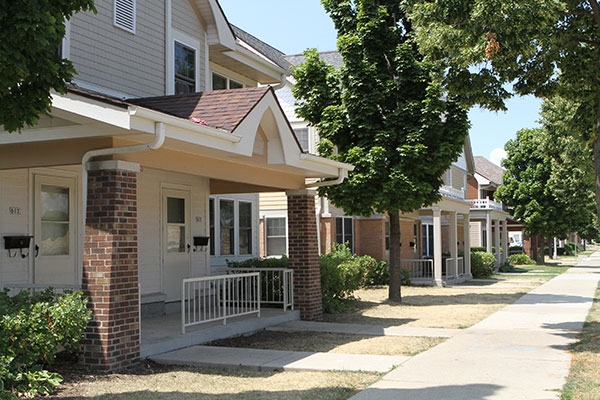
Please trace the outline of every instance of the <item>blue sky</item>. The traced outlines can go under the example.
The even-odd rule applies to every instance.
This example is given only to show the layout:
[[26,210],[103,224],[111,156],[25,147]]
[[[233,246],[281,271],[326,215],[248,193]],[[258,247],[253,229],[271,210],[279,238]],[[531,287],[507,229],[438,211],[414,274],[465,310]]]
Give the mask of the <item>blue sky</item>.
[[[307,48],[313,47],[320,51],[335,50],[336,34],[333,24],[322,7],[319,0],[218,0],[230,22],[274,47],[287,54],[300,54]],[[518,129],[536,127],[540,103],[538,99],[528,98],[515,98],[507,103],[508,112],[495,113],[476,108],[471,110],[469,115],[472,125],[470,136],[474,155],[483,156],[497,163],[498,161],[494,155],[509,140],[514,138]]]

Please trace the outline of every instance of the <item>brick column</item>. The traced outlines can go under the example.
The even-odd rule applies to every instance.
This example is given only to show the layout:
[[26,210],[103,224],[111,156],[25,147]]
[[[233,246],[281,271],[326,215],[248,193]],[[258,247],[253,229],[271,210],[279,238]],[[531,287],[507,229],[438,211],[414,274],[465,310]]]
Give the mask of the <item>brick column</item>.
[[315,192],[305,190],[301,191],[287,191],[288,205],[288,247],[290,268],[294,270],[294,294],[296,307],[300,310],[301,318],[305,320],[318,320],[322,318],[322,297],[320,279],[319,254],[315,210]]
[[83,265],[83,288],[89,299],[89,307],[94,312],[83,342],[83,363],[102,370],[117,370],[128,366],[140,358],[140,331],[139,308],[137,215],[137,174],[140,165],[116,161],[90,163],[88,178],[87,205]]

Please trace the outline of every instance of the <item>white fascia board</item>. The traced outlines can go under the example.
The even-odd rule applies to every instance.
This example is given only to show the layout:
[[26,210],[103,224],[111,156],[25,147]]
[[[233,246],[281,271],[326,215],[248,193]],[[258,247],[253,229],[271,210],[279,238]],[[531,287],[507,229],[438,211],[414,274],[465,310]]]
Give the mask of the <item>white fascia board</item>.
[[214,31],[215,38],[209,31],[209,44],[213,45],[216,44],[220,44],[232,50],[236,50],[236,40],[234,35],[226,18],[216,0],[208,0],[208,3],[212,11],[212,15],[214,19]]
[[[41,142],[59,140],[90,138],[107,136],[109,131],[109,126],[102,124],[77,124],[68,126],[26,129],[19,134],[15,133],[11,134],[7,133],[0,133],[0,144]],[[110,136],[116,136],[130,133],[129,131],[115,130],[110,130]]]
[[88,118],[92,120],[110,125],[124,129],[130,129],[130,121],[129,110],[125,107],[119,107],[71,93],[63,95],[52,93],[52,107],[80,116]]
[[154,133],[155,122],[164,122],[167,126],[166,137],[172,139],[206,147],[231,152],[236,152],[232,146],[241,140],[240,136],[204,125],[156,111],[141,107],[130,107],[130,111],[132,116],[132,128],[139,131],[150,133]]
[[491,184],[491,183],[488,179],[484,177],[480,174],[479,173],[475,173],[475,178],[479,185],[482,185],[486,186]]
[[288,75],[290,72],[282,68],[275,64],[271,61],[256,54],[239,45],[236,51],[229,51],[223,52],[223,54],[262,73],[271,77],[275,80],[281,81],[283,75]]

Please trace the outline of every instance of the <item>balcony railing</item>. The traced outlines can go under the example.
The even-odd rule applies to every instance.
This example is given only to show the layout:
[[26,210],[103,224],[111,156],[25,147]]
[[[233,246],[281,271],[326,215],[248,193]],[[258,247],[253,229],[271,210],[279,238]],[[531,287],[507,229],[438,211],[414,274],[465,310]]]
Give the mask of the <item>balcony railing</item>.
[[181,324],[182,334],[185,334],[186,328],[192,326],[213,321],[222,320],[225,325],[228,318],[256,313],[260,318],[260,274],[256,272],[214,276],[199,278],[183,279],[181,310]]
[[440,187],[439,192],[443,195],[452,198],[456,199],[463,200],[465,199],[465,195],[464,190],[457,189],[453,187],[445,185]]
[[477,199],[475,200],[468,200],[471,204],[471,209],[474,210],[497,210],[502,211],[503,209],[502,203],[498,202],[488,199]]

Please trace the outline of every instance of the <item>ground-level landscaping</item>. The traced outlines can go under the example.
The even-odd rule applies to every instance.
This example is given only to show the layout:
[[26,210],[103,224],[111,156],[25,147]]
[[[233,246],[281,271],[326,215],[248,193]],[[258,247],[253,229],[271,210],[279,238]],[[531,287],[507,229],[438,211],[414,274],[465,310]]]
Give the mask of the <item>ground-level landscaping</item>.
[[[284,399],[346,399],[380,379],[381,374],[346,372],[253,371],[161,366],[143,361],[134,369],[117,374],[104,375],[86,374],[77,369],[67,368],[66,379],[59,392],[51,398],[72,399],[80,398],[101,400],[116,399],[256,399],[266,397]],[[529,274],[525,276],[502,275],[495,279],[477,281],[450,287],[420,287],[406,286],[402,288],[403,303],[391,303],[387,301],[387,286],[356,290],[353,299],[347,300],[348,311],[337,314],[325,314],[325,321],[341,323],[367,324],[387,327],[399,325],[428,328],[467,328],[514,301],[533,288],[552,278],[555,274]],[[289,350],[374,354],[415,355],[446,339],[418,337],[368,337],[357,335],[302,333],[286,334],[264,331],[250,337],[233,339],[219,344],[238,345],[259,348],[281,348]]]

